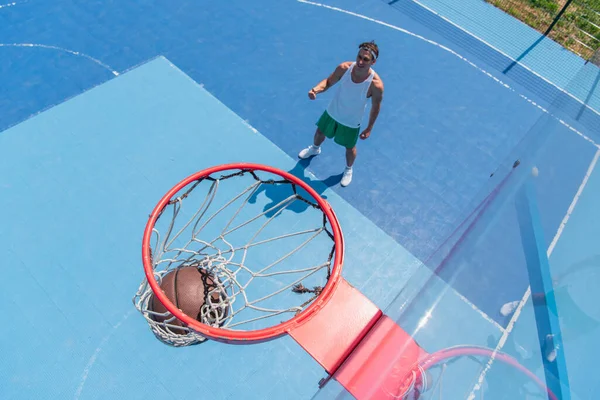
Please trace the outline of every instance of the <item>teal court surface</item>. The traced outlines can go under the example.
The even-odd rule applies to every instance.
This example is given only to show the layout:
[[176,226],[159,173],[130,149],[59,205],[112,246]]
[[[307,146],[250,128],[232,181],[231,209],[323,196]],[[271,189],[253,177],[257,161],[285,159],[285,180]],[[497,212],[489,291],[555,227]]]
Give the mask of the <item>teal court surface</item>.
[[[432,372],[435,383],[420,399],[549,399],[526,373],[501,361],[506,354],[564,399],[596,399],[600,391],[595,375],[600,321],[598,307],[600,216],[597,205],[600,198],[598,68],[546,42],[519,65],[505,72],[517,56],[472,27],[461,27],[435,12],[438,1],[301,1],[157,2],[39,2],[32,0],[0,5],[0,236],[3,275],[0,297],[5,323],[1,334],[0,399],[352,399],[352,395],[334,379],[319,387],[327,372],[289,336],[258,344],[234,345],[208,341],[196,346],[172,347],[159,342],[131,301],[143,277],[140,243],[149,214],[162,196],[180,180],[201,169],[225,163],[248,162],[271,165],[301,178],[329,203],[339,219],[346,245],[342,276],[399,325],[429,354],[448,348],[486,348],[488,356],[468,357],[468,352]],[[342,61],[354,60],[359,42],[377,41],[381,55],[374,67],[385,82],[385,99],[371,138],[359,142],[353,184],[343,189],[339,183],[344,166],[344,151],[329,140],[318,157],[300,161],[296,154],[311,142],[315,122],[332,95],[328,91],[311,102],[306,93]],[[500,36],[508,24],[525,49],[537,34],[494,8],[474,0],[469,12],[484,14]],[[298,225],[310,210],[291,207],[274,224]],[[276,192],[263,190],[252,200],[268,206],[280,200]],[[559,76],[543,56],[560,58],[570,74]],[[506,303],[515,305],[510,313],[500,313]],[[547,353],[556,346],[556,358],[549,362]]]

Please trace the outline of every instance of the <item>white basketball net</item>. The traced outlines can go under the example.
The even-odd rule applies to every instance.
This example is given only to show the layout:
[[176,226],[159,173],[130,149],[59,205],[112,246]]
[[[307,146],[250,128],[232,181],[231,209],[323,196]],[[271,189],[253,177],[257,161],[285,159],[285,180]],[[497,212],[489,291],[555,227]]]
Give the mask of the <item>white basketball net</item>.
[[[285,321],[301,311],[316,298],[329,278],[335,246],[329,223],[319,205],[299,187],[277,175],[261,171],[237,170],[221,172],[219,177],[210,176],[191,183],[175,194],[161,213],[153,229],[151,252],[155,279],[160,284],[162,277],[177,268],[194,265],[214,278],[214,283],[206,293],[205,303],[200,313],[191,317],[205,324],[231,330],[249,331],[273,326]],[[203,342],[205,338],[188,327],[179,325],[175,317],[168,313],[160,314],[151,310],[153,291],[145,278],[133,299],[135,306],[144,316],[154,333],[161,341],[174,346],[185,346]]]

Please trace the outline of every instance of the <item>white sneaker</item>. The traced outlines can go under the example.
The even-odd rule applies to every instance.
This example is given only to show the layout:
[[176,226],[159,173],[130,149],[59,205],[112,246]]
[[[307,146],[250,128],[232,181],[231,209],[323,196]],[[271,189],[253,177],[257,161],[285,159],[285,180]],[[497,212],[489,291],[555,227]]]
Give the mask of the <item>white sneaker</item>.
[[299,155],[297,156],[301,159],[305,159],[310,157],[313,156],[319,155],[321,152],[321,148],[313,145],[310,145],[310,146],[300,151]]
[[505,317],[510,315],[514,313],[519,305],[519,301],[514,301],[512,302],[506,303],[502,306],[500,311],[501,315]]
[[347,168],[345,169],[340,183],[342,187],[348,186],[351,183],[352,179],[352,175],[353,171],[352,168],[345,167]]

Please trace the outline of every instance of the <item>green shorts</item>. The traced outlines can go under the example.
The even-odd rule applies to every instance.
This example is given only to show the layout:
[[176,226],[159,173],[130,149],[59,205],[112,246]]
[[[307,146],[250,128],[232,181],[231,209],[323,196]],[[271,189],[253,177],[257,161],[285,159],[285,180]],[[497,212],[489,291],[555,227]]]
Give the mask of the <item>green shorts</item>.
[[328,138],[333,138],[336,143],[349,149],[355,147],[357,142],[360,130],[360,127],[352,128],[341,124],[336,121],[325,111],[318,120],[316,124],[319,130]]

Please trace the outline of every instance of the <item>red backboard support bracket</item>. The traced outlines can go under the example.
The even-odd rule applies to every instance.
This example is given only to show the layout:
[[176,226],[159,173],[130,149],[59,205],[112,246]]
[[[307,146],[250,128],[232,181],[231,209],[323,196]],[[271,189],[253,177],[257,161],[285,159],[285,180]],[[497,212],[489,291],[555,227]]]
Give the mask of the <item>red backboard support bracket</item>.
[[418,359],[426,354],[411,337],[361,293],[342,278],[332,297],[322,310],[305,323],[292,329],[289,333],[319,364],[355,397],[360,400],[371,399],[395,399],[394,394],[401,390],[402,381],[411,371]]
[[419,359],[427,355],[425,351],[421,349],[411,336],[403,330],[392,320],[384,314],[370,331],[333,377],[341,384],[356,398],[361,400],[370,399],[368,400],[398,399],[400,394],[404,393],[406,380]]
[[329,374],[334,374],[341,364],[380,318],[383,313],[376,306],[361,293],[342,278],[339,282],[332,297],[326,305],[308,321],[303,324],[293,328],[289,333]]

